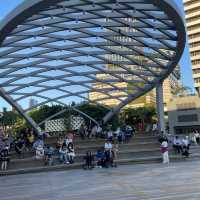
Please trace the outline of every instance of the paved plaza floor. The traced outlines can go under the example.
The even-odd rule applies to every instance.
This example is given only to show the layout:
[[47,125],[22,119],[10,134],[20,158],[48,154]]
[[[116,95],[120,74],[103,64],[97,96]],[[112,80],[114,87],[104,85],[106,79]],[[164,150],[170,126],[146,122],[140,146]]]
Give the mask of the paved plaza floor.
[[200,161],[194,161],[190,162],[186,162],[172,163],[166,166],[159,164],[134,165],[120,166],[114,169],[95,169],[90,171],[78,170],[32,174],[21,175],[4,177],[0,177],[0,200],[147,200],[200,200]]

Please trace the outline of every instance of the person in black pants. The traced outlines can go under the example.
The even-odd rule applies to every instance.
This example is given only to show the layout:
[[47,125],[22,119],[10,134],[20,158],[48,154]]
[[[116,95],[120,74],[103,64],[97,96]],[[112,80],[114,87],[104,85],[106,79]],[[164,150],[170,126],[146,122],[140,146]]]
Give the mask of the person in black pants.
[[18,139],[15,143],[15,150],[18,155],[19,155],[19,158],[23,158],[23,154],[25,146],[25,142],[23,138]]
[[83,167],[85,169],[91,169],[95,166],[93,166],[94,156],[93,156],[91,151],[87,151],[86,154],[86,156],[84,156],[85,163]]
[[9,148],[10,147],[6,146],[5,147],[0,153],[1,166],[1,170],[7,170],[8,166],[8,163],[10,159],[9,158]]

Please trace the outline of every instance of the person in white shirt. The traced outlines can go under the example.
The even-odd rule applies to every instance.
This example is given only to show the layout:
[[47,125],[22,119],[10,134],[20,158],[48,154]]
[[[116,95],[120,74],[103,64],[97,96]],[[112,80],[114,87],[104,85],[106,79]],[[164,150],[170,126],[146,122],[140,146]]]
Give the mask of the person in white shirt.
[[104,147],[105,151],[104,150],[105,160],[105,166],[108,167],[112,165],[112,158],[111,160],[112,154],[112,150],[113,146],[111,142],[109,141],[105,143]]
[[197,144],[200,144],[200,135],[198,131],[196,130],[194,134],[195,139]]
[[73,163],[74,161],[75,154],[74,145],[72,142],[70,142],[67,147],[67,151],[68,149],[67,154],[69,163]]
[[187,135],[186,137],[182,139],[183,146],[187,148],[189,147],[189,139]]
[[169,162],[168,148],[168,142],[165,140],[164,140],[161,145],[161,149],[163,160],[163,164],[169,164],[170,160]]
[[182,153],[182,143],[181,139],[177,136],[176,136],[173,141],[173,146],[175,150],[178,154]]
[[109,141],[105,143],[104,146],[105,151],[111,151],[112,149],[112,143]]
[[183,153],[182,154],[187,157],[189,157],[189,153],[190,143],[189,138],[187,135],[186,137],[182,139],[183,149]]
[[42,159],[43,159],[44,155],[44,149],[42,145],[38,145],[36,148],[36,153],[35,157],[37,160]]

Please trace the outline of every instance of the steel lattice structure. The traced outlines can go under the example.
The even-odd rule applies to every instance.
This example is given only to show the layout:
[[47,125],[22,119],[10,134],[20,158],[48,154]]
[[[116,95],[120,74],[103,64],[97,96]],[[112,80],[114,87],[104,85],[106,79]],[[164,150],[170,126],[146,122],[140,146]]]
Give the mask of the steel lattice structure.
[[[26,114],[31,108],[26,109],[21,106],[31,97],[37,98],[38,102],[37,106],[43,105],[52,102],[65,105],[72,99],[85,101],[99,105],[104,100],[109,99],[113,99],[117,100],[118,104],[115,108],[110,109],[110,112],[104,117],[104,122],[108,121],[114,114],[131,101],[144,94],[152,89],[169,75],[177,64],[183,52],[185,44],[185,30],[183,21],[179,12],[172,0],[51,0],[26,0],[6,17],[2,22],[0,28],[0,95],[21,113],[36,130],[39,126]],[[103,98],[92,100],[87,95],[92,92],[103,94]],[[96,84],[101,84],[105,86],[101,88],[93,87]],[[119,83],[127,83],[122,88]]]

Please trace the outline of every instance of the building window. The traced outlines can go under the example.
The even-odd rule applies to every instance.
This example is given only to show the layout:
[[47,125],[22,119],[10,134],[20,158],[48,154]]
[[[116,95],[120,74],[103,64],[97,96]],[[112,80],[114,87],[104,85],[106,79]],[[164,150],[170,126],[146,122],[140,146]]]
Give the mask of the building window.
[[176,104],[176,107],[178,111],[183,111],[192,110],[196,110],[196,104],[194,103],[185,103],[183,104]]
[[198,115],[196,114],[193,114],[189,115],[179,115],[178,118],[178,122],[197,122],[198,120]]
[[192,61],[192,65],[196,65],[200,64],[200,60],[198,59],[199,60],[194,60]]
[[200,83],[200,78],[194,78],[194,82],[196,83]]

